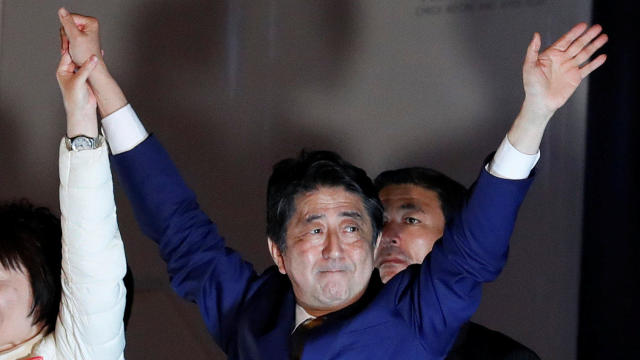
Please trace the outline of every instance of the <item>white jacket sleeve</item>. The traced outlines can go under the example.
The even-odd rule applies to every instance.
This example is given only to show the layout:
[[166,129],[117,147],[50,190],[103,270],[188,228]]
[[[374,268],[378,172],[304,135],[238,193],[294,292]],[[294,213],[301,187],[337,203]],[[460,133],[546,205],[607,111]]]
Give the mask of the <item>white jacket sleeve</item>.
[[60,145],[59,167],[60,177],[60,199],[62,234],[62,296],[60,310],[54,334],[56,354],[56,359],[76,359],[107,360],[122,359],[125,342],[123,316],[126,299],[126,290],[122,280],[126,271],[125,254],[117,223],[112,181],[108,157],[108,150],[105,144],[96,150],[68,151],[63,141]]

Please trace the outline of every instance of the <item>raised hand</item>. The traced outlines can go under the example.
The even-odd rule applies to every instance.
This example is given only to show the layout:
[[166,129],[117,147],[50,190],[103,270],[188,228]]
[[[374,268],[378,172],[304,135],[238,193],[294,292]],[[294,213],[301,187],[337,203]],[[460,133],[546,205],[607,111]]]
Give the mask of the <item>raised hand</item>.
[[60,62],[57,69],[56,76],[63,98],[64,105],[67,116],[67,136],[72,137],[83,135],[90,137],[95,137],[98,135],[97,114],[96,109],[97,105],[95,97],[92,90],[87,81],[90,73],[95,68],[98,61],[97,56],[91,55],[78,70],[67,51],[63,51]]
[[603,54],[590,61],[591,56],[607,42],[608,38],[606,34],[600,34],[603,28],[599,25],[594,25],[587,29],[587,24],[579,23],[543,52],[539,53],[541,41],[539,33],[535,33],[533,39],[529,45],[523,67],[523,80],[526,97],[525,103],[535,111],[550,116],[559,108],[564,105],[584,78],[604,63],[607,56]]
[[525,99],[520,112],[507,135],[511,144],[521,152],[528,154],[534,154],[538,151],[541,140],[548,122],[557,109],[564,105],[574,92],[584,78],[604,63],[607,56],[603,54],[590,61],[591,56],[607,42],[608,38],[606,34],[600,34],[602,30],[601,26],[594,25],[587,29],[587,24],[579,23],[547,49],[540,54],[541,39],[539,34],[535,33],[531,42],[528,47],[523,67],[523,80],[525,92]]

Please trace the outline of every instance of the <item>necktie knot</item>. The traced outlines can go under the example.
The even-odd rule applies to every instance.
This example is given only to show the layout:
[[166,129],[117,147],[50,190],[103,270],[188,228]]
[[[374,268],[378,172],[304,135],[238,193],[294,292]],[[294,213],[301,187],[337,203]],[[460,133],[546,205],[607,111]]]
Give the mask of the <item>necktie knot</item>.
[[307,330],[311,330],[319,326],[324,322],[325,318],[326,317],[318,317],[316,318],[310,318],[304,321],[299,327],[301,327]]
[[304,346],[310,335],[312,331],[322,325],[326,319],[326,317],[319,317],[315,318],[310,318],[306,320],[297,327],[292,334],[290,338],[291,340],[291,350],[292,360],[297,360],[301,359],[302,354]]

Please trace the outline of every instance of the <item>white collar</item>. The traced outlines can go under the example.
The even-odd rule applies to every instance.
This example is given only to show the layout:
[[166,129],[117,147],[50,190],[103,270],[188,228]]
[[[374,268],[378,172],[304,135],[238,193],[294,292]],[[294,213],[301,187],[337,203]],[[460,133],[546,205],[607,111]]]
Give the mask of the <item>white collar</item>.
[[302,323],[308,319],[315,319],[315,317],[307,313],[301,306],[296,303],[295,314],[295,325],[292,331],[293,332]]
[[32,351],[35,345],[42,341],[44,334],[45,330],[43,329],[42,331],[30,339],[17,346],[13,348],[0,353],[0,360],[19,360],[27,357],[32,355]]

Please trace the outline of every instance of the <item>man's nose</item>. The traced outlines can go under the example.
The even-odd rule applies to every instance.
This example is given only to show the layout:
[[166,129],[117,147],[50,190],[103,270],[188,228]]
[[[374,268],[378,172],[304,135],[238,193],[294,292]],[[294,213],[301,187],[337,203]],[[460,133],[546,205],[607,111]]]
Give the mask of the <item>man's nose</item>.
[[322,254],[325,259],[334,258],[339,258],[343,256],[343,251],[342,244],[338,235],[333,231],[329,231],[325,243]]
[[399,244],[401,231],[401,225],[393,221],[389,221],[384,225],[380,245],[383,246],[396,246]]

